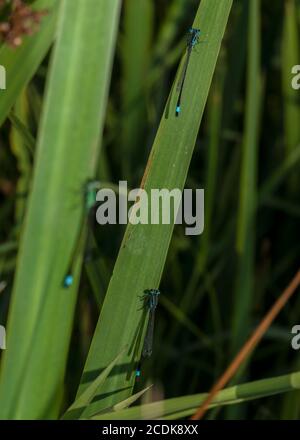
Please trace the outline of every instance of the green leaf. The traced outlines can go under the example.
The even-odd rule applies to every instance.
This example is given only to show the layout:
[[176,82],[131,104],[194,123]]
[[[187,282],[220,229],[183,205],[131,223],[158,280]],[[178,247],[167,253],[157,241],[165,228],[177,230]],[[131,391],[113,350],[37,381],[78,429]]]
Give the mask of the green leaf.
[[[165,419],[178,419],[192,415],[205,399],[208,394],[201,394],[179,397],[133,407],[113,413],[106,412],[96,416],[92,419],[103,420],[112,420]],[[214,398],[213,403],[209,406],[212,408],[228,405],[232,405],[251,400],[267,397],[298,389],[300,389],[300,372],[296,372],[291,374],[247,383],[231,387],[223,390]]]
[[237,230],[237,270],[235,290],[235,303],[232,320],[233,335],[232,340],[232,353],[236,353],[244,341],[249,329],[249,323],[248,319],[251,306],[251,302],[253,294],[253,286],[252,282],[253,278],[254,248],[255,243],[254,235],[257,193],[257,160],[259,140],[259,131],[260,127],[259,123],[261,104],[261,93],[262,87],[260,61],[260,0],[253,0],[249,5],[248,61],[247,80],[247,95],[245,119],[245,128],[243,144],[240,183],[240,195]]
[[121,402],[120,402],[112,407],[110,411],[106,410],[102,411],[102,413],[100,414],[96,414],[89,418],[97,420],[100,415],[102,414],[106,414],[111,412],[119,414],[122,410],[126,409],[141,397],[153,386],[151,385],[144,389],[139,392],[134,394],[128,398]]
[[121,122],[121,143],[123,151],[123,159],[122,163],[124,170],[124,175],[130,176],[130,171],[136,169],[137,163],[136,164],[137,153],[140,149],[140,138],[147,120],[146,107],[146,95],[144,87],[145,79],[150,62],[150,53],[153,25],[154,4],[152,0],[132,0],[124,3],[124,31],[121,42],[122,66],[122,112],[128,116],[125,118],[120,118]]
[[[292,74],[292,70],[293,66],[298,65],[299,61],[300,48],[299,41],[299,24],[297,18],[295,0],[287,0],[284,5],[285,7],[285,12],[283,29],[282,50],[282,84],[284,103],[284,120],[286,153],[287,157],[300,143],[300,129],[299,122],[300,118],[299,95],[299,91],[293,89],[291,83],[293,75]],[[289,177],[288,181],[289,186],[294,193],[298,194],[299,180],[298,173],[292,173]]]
[[[81,254],[77,257],[74,275],[75,279],[74,286],[69,289],[63,289],[63,282],[82,222],[84,183],[95,175],[105,112],[120,9],[120,0],[88,0],[75,2],[61,0],[59,10],[57,39],[52,58],[41,122],[39,129],[34,178],[21,241],[7,327],[7,349],[1,364],[0,391],[0,418],[25,419],[57,418],[61,405],[64,377],[77,297],[77,292]],[[116,353],[105,366],[115,357]]]
[[115,405],[114,404],[113,410],[116,411],[120,411],[127,408],[131,405],[137,400],[145,394],[153,385],[151,385],[147,387],[139,392],[134,394],[128,398],[121,402]]
[[[84,390],[109,360],[117,354],[122,346],[129,344],[130,349],[122,358],[117,367],[107,380],[97,402],[93,402],[85,412],[85,418],[131,396],[134,384],[135,369],[142,347],[142,338],[145,327],[145,314],[142,307],[141,297],[146,289],[157,288],[160,282],[173,229],[173,224],[165,225],[143,224],[133,225],[129,224],[126,231],[103,305],[82,378],[79,394]],[[177,98],[176,87],[173,87],[156,136],[144,175],[142,186],[149,194],[150,188],[183,189],[208,93],[229,14],[232,4],[232,0],[203,0],[198,10],[193,26],[202,30],[205,40],[192,54],[186,80],[183,97],[182,114],[179,118],[174,117]],[[110,325],[113,318],[115,325]]]

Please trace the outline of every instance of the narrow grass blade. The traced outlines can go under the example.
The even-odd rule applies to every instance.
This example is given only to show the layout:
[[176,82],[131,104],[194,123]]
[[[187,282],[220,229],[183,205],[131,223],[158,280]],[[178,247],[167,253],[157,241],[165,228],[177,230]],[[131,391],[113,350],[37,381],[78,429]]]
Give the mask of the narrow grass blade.
[[35,144],[35,140],[27,127],[29,118],[27,93],[24,91],[17,100],[14,106],[14,114],[10,113],[10,118],[12,123],[11,134],[10,132],[11,149],[16,158],[19,174],[16,191],[17,197],[15,209],[15,218],[18,234],[22,225],[26,209],[27,196],[29,193],[30,184],[32,173],[32,159],[34,152]]
[[278,168],[274,171],[261,186],[260,191],[259,189],[258,205],[263,203],[278,187],[296,167],[300,162],[300,145],[298,144],[288,155],[283,161]]
[[132,175],[133,170],[137,169],[137,164],[136,159],[141,148],[140,139],[143,134],[147,118],[146,107],[146,92],[144,89],[144,83],[150,63],[150,52],[153,28],[153,23],[154,6],[152,0],[132,0],[124,3],[124,34],[122,40],[122,69],[123,73],[122,80],[122,112],[128,116],[122,119],[121,134],[121,143],[123,150],[123,161],[122,159],[124,177]]
[[[299,145],[300,139],[300,127],[299,122],[300,118],[299,91],[293,89],[291,84],[292,76],[292,67],[299,64],[299,58],[300,50],[299,39],[300,35],[298,30],[299,28],[297,20],[296,8],[296,4],[295,0],[286,0],[285,5],[284,29],[282,43],[282,83],[284,103],[284,118],[286,155],[288,155]],[[299,180],[297,173],[292,173],[289,177],[288,182],[292,193],[298,194]]]
[[120,411],[127,408],[131,405],[137,400],[144,395],[147,391],[151,389],[152,385],[149,386],[139,392],[134,394],[130,397],[119,403],[115,405],[114,404],[113,410],[116,411]]
[[[196,408],[205,400],[208,394],[196,394],[198,395],[184,396],[133,407],[114,413],[103,413],[92,418],[100,420],[123,420],[146,419],[158,419],[164,418],[177,419],[180,417],[186,417],[194,413]],[[251,400],[262,398],[300,389],[300,372],[296,372],[290,374],[272,378],[259,380],[227,388],[220,392],[215,398],[210,407],[211,408],[227,405],[232,405]]]
[[[251,309],[252,305],[255,252],[255,222],[257,191],[257,162],[259,141],[260,117],[262,83],[260,63],[261,59],[261,49],[260,11],[261,5],[260,0],[253,0],[249,4],[248,62],[245,125],[243,144],[240,184],[240,194],[237,225],[237,264],[231,330],[231,356],[237,352],[247,337],[251,320]],[[229,418],[237,418],[238,414],[230,413]]]
[[253,274],[253,264],[255,240],[254,229],[255,226],[256,198],[257,157],[259,134],[259,122],[261,103],[261,93],[262,87],[260,65],[260,0],[254,0],[249,3],[249,34],[248,39],[249,49],[247,87],[247,97],[245,123],[245,132],[243,144],[243,153],[240,183],[240,200],[238,217],[237,244],[237,276],[235,290],[235,298],[232,322],[232,353],[235,353],[244,341],[249,328],[249,320],[251,305]]
[[18,117],[18,116],[13,113],[9,113],[9,118],[13,126],[18,132],[32,157],[34,153],[35,141],[35,139],[34,138],[28,129]]

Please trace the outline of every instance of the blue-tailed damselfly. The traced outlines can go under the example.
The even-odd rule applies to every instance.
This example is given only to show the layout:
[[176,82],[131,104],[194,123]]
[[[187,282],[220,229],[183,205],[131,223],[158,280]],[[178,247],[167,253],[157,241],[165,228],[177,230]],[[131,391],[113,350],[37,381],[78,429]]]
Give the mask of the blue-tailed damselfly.
[[[150,290],[145,290],[144,294],[145,306],[149,312],[149,317],[145,337],[142,352],[142,359],[152,356],[153,344],[154,329],[155,315],[155,311],[158,304],[158,296],[161,292],[157,289],[148,289]],[[138,379],[141,375],[141,360],[136,370],[136,376]]]
[[95,206],[96,200],[96,193],[100,186],[100,182],[94,180],[90,180],[85,184],[84,191],[84,206],[83,217],[81,223],[80,229],[72,252],[68,269],[63,281],[63,287],[68,288],[73,284],[74,278],[74,267],[76,260],[78,254],[83,244],[85,237],[86,228],[88,227],[91,220],[91,213],[93,212],[92,208]]
[[188,32],[187,39],[187,50],[186,59],[184,63],[183,70],[179,81],[177,87],[177,92],[179,92],[178,98],[176,106],[176,114],[175,112],[176,117],[178,117],[181,111],[181,102],[183,90],[187,72],[192,50],[196,45],[199,41],[200,33],[200,29],[192,28],[190,28]]

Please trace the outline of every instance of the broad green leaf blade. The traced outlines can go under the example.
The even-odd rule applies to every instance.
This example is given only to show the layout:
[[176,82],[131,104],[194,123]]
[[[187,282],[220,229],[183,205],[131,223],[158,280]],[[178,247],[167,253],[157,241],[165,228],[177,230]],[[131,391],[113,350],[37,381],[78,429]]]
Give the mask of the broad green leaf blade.
[[26,37],[22,45],[18,49],[13,49],[4,44],[0,47],[0,64],[4,66],[6,70],[6,91],[0,91],[0,126],[1,126],[20,93],[30,80],[36,71],[49,49],[54,37],[57,15],[57,6],[59,2],[56,0],[36,0],[34,7],[38,10],[47,10],[48,14],[43,18],[39,30],[32,36]]
[[[180,397],[129,408],[121,411],[110,413],[104,413],[93,417],[93,419],[104,420],[113,420],[156,419],[160,418],[169,419],[177,419],[191,415],[207,397],[207,394],[196,394],[198,395],[184,396]],[[215,398],[210,408],[226,405],[232,405],[247,401],[275,395],[294,390],[300,389],[300,373],[296,372],[291,374],[247,383],[228,388],[221,391]]]
[[52,60],[41,124],[38,137],[38,148],[35,160],[35,174],[19,253],[12,300],[9,312],[7,349],[1,365],[0,390],[0,418],[29,419],[57,418],[62,396],[65,370],[76,302],[80,256],[74,274],[76,281],[71,289],[62,288],[63,281],[82,220],[83,200],[83,186],[87,179],[93,177],[96,169],[100,139],[106,106],[111,68],[119,16],[120,0],[80,0],[76,1],[62,0],[60,4],[57,39]]
[[[116,356],[122,346],[129,344],[130,348],[108,378],[98,401],[91,404],[83,416],[87,417],[111,406],[131,396],[134,383],[136,364],[142,348],[142,335],[145,324],[145,318],[142,306],[141,297],[146,289],[158,288],[160,281],[174,225],[128,225],[121,247],[101,312],[86,364],[79,393],[87,386],[112,357]],[[202,29],[203,35],[207,35],[204,43],[199,45],[192,55],[184,90],[182,114],[179,118],[175,118],[175,107],[177,99],[176,86],[172,91],[161,121],[143,179],[142,186],[148,193],[151,188],[182,189],[185,182],[199,127],[206,102],[227,20],[232,4],[232,0],[202,0],[193,26]]]

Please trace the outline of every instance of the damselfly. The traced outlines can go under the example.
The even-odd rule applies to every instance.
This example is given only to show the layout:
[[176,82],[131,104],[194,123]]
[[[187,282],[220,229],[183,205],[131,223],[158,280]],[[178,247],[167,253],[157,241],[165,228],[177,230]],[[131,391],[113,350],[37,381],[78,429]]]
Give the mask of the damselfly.
[[176,106],[176,117],[178,117],[181,111],[181,102],[184,85],[188,67],[191,55],[192,50],[196,45],[199,41],[200,33],[200,29],[190,28],[188,32],[187,39],[187,50],[186,59],[184,63],[182,74],[177,86],[177,92],[179,92],[178,98]]
[[[161,292],[157,289],[149,289],[144,292],[144,298],[146,307],[149,312],[149,317],[145,337],[142,352],[142,359],[152,356],[153,343],[154,329],[155,315],[155,311],[158,304],[158,296]],[[141,373],[141,361],[136,370],[136,378],[140,377]]]
[[73,272],[74,274],[74,266],[79,252],[84,243],[83,244],[86,234],[86,230],[92,222],[91,213],[93,212],[92,208],[95,206],[96,200],[96,193],[100,186],[100,183],[97,181],[88,181],[85,186],[84,191],[84,207],[81,224],[77,239],[75,243],[74,248],[71,255],[70,262],[68,269],[63,281],[63,286],[66,288],[70,287],[73,283],[74,279]]

